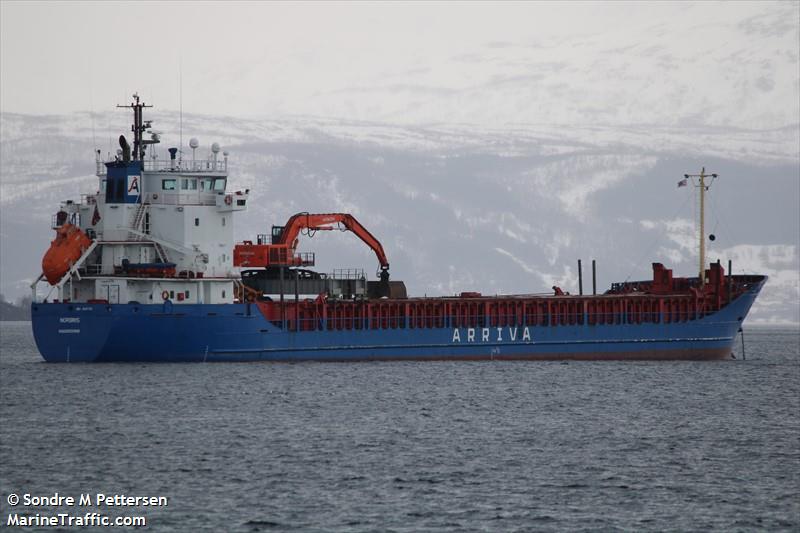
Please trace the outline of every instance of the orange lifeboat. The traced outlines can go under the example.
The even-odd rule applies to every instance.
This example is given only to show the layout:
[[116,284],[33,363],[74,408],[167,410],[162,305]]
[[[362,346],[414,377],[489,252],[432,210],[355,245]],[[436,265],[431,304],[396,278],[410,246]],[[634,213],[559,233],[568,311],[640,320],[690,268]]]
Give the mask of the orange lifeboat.
[[91,240],[77,226],[67,223],[57,229],[57,234],[50,247],[42,259],[42,269],[46,278],[51,285],[55,285],[81,256],[91,244]]

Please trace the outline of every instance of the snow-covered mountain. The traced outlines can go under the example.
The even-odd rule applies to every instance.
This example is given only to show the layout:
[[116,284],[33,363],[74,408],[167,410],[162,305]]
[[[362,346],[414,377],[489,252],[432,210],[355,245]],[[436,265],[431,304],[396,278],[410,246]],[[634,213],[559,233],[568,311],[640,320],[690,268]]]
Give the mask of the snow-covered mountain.
[[[231,188],[251,190],[250,209],[236,220],[236,239],[252,238],[297,212],[351,212],[382,241],[390,260],[393,279],[404,279],[411,294],[442,295],[473,289],[488,294],[511,292],[547,292],[553,284],[577,293],[577,259],[584,259],[586,281],[591,258],[597,260],[599,291],[614,281],[650,278],[652,261],[661,261],[680,275],[696,274],[695,204],[692,187],[676,187],[684,173],[697,173],[702,165],[721,176],[711,185],[707,229],[717,238],[709,244],[708,260],[733,261],[734,272],[764,273],[772,277],[749,317],[751,323],[799,323],[800,159],[798,126],[766,130],[692,127],[519,125],[512,128],[480,129],[466,125],[415,127],[300,117],[274,121],[184,114],[182,139],[200,138],[202,158],[213,141],[230,151]],[[41,257],[52,238],[49,220],[59,201],[95,190],[93,145],[105,152],[115,152],[117,135],[129,131],[129,116],[123,113],[50,116],[3,114],[0,120],[0,220],[2,226],[0,291],[8,297],[21,296],[39,272]],[[378,268],[370,251],[352,235],[326,232],[301,242],[301,249],[316,251],[319,270],[348,267]],[[147,115],[164,134],[159,148],[162,158],[168,146],[179,146],[177,114],[156,110]]]

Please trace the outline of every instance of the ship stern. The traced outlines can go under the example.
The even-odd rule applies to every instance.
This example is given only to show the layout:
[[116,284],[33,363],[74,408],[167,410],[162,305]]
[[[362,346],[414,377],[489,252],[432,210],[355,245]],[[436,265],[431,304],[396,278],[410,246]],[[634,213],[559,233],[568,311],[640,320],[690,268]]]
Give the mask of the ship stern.
[[109,307],[102,304],[68,303],[32,303],[31,308],[31,320],[34,339],[39,352],[47,362],[93,362],[99,358],[105,345],[111,328],[112,319]]

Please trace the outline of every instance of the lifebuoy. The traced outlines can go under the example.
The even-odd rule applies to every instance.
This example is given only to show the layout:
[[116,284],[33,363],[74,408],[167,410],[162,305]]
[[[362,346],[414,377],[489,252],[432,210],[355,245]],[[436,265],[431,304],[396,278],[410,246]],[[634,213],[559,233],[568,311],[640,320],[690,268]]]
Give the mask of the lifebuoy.
[[230,206],[232,203],[232,196],[228,195],[226,195],[225,198],[225,204]]
[[165,300],[165,301],[169,299],[169,292],[166,290],[164,290],[161,294],[163,300]]

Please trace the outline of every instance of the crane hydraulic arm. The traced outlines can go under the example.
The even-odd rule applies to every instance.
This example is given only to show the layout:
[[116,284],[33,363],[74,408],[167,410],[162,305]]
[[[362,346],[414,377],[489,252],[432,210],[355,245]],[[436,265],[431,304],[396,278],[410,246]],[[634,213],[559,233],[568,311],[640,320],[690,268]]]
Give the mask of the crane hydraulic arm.
[[315,231],[340,229],[351,231],[373,250],[377,257],[381,267],[381,281],[388,281],[389,263],[381,243],[363,226],[352,215],[343,213],[314,214],[306,213],[299,213],[292,216],[283,227],[274,226],[269,245],[260,238],[257,245],[249,241],[236,245],[234,252],[234,265],[242,267],[296,266],[313,266],[313,256],[309,257],[310,254],[297,254],[296,250],[300,234],[304,231],[310,235]]
[[291,249],[296,249],[298,237],[303,230],[311,232],[321,230],[331,230],[344,228],[352,232],[371,248],[376,255],[383,270],[387,270],[389,266],[388,259],[381,244],[356,218],[349,214],[339,213],[319,214],[299,213],[292,216],[287,222],[278,238],[278,242],[273,241],[274,244],[287,244]]

